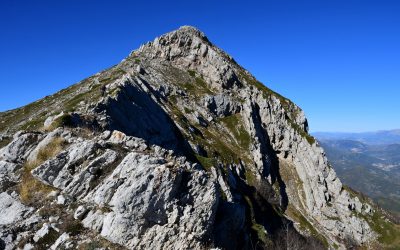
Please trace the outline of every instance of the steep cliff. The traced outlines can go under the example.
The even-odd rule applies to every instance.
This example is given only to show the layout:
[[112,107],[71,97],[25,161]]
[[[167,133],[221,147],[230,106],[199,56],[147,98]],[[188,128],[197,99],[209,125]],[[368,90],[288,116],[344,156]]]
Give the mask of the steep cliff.
[[[295,249],[342,248],[352,245],[389,244],[398,227],[385,218],[383,212],[368,200],[343,187],[334,170],[329,166],[323,150],[308,132],[308,125],[303,111],[292,102],[264,86],[223,51],[211,44],[203,33],[193,27],[185,26],[143,45],[118,64],[53,95],[21,108],[0,114],[0,129],[3,133],[0,154],[0,227],[0,244],[7,249],[29,247],[57,249],[63,247],[90,249],[97,247],[140,249],[206,249],[210,248],[239,249],[290,248]],[[383,233],[379,230],[381,221],[391,228]]]

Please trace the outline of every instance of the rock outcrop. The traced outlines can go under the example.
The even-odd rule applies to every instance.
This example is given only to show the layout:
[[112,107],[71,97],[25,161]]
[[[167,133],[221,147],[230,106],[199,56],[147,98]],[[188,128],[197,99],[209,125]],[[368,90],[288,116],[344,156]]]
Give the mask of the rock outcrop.
[[[289,239],[282,237],[282,230],[291,235],[307,249],[345,247],[349,240],[360,246],[376,240],[378,234],[372,230],[367,218],[375,212],[372,205],[345,189],[328,163],[323,150],[308,133],[308,124],[303,111],[289,100],[272,91],[260,83],[229,56],[209,42],[203,33],[192,27],[184,26],[177,30],[162,36],[134,51],[118,65],[97,74],[57,94],[32,104],[32,113],[24,113],[30,124],[18,119],[22,114],[17,110],[1,114],[0,118],[13,124],[8,125],[31,130],[16,133],[12,141],[0,150],[0,245],[8,249],[38,247],[55,249],[85,247],[98,247],[138,249],[251,249],[278,246]],[[3,129],[3,133],[13,133],[12,129]],[[31,193],[27,193],[27,185],[32,185]],[[41,117],[45,109],[52,111]]]

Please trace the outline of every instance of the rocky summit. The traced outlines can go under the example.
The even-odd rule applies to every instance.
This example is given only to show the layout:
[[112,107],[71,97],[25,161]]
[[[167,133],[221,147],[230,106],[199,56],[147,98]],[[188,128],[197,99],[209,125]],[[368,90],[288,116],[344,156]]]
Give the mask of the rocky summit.
[[266,87],[239,65],[227,54],[212,44],[202,32],[193,27],[184,26],[141,46],[118,64],[57,93],[18,109],[0,113],[0,249],[342,249],[358,246],[369,248],[382,248],[390,246],[398,239],[399,227],[387,213],[366,197],[342,185],[326,158],[323,150],[315,139],[308,134],[308,125],[303,111],[289,100]]

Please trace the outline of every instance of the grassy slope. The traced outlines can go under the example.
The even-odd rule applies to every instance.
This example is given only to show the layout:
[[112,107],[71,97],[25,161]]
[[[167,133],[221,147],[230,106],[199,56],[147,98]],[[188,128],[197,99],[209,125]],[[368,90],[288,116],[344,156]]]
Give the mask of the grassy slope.
[[92,76],[79,82],[52,95],[46,97],[22,107],[4,112],[0,112],[0,133],[8,132],[6,133],[10,135],[19,130],[39,130],[43,125],[43,123],[48,116],[57,114],[62,111],[67,112],[75,111],[79,106],[81,102],[85,102],[85,103],[98,101],[101,96],[101,86],[105,85],[117,79],[126,72],[117,66],[115,66],[103,71],[99,75]]
[[372,200],[363,194],[352,189],[347,186],[343,186],[350,194],[353,197],[357,196],[363,203],[367,202],[373,205],[374,213],[370,216],[365,215],[354,212],[354,215],[362,218],[366,220],[371,227],[378,235],[377,242],[372,243],[373,247],[379,249],[400,249],[400,227],[398,219],[383,209],[372,202]]

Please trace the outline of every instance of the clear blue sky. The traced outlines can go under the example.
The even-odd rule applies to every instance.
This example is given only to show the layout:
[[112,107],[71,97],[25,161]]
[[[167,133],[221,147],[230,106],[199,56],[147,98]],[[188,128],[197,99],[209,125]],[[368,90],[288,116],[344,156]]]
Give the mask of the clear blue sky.
[[92,0],[44,1],[2,0],[0,4],[0,87],[0,111],[18,107],[55,92],[118,62],[143,43],[182,25],[193,25],[204,31],[211,41],[226,51],[267,86],[291,99],[305,110],[312,131],[362,131],[382,129],[400,128],[400,1],[369,0],[301,1],[297,0],[253,1],[155,1],[108,1]]

